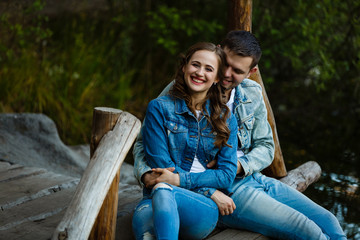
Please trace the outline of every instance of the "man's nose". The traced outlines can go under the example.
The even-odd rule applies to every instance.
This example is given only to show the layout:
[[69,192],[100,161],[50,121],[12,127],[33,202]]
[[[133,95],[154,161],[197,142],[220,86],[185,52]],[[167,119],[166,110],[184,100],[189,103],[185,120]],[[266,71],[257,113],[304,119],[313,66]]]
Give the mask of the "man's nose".
[[226,78],[230,78],[231,76],[231,67],[230,66],[226,68],[225,72],[225,76]]

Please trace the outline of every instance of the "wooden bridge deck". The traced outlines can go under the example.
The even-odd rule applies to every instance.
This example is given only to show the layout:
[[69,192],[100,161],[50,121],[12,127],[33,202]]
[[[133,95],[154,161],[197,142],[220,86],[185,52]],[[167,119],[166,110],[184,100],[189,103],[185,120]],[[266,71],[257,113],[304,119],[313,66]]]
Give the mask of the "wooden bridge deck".
[[[0,161],[0,239],[12,240],[21,239],[21,240],[34,239],[45,240],[50,239],[57,225],[61,220],[69,203],[74,194],[79,179],[54,173],[41,168],[31,167],[27,167],[2,161]],[[116,232],[116,240],[132,240],[131,219],[134,207],[141,197],[141,189],[137,186],[128,186],[120,187],[119,194],[118,222]],[[213,240],[234,239],[241,239],[245,240],[256,239],[260,240],[269,239],[259,234],[236,230],[229,229],[215,232],[207,239]],[[124,192],[131,193],[136,194],[124,194]]]
[[53,173],[41,168],[27,167],[6,162],[0,162],[0,205],[1,209],[0,216],[0,239],[49,239],[56,226],[63,216],[64,212],[72,197],[78,183],[79,179]]

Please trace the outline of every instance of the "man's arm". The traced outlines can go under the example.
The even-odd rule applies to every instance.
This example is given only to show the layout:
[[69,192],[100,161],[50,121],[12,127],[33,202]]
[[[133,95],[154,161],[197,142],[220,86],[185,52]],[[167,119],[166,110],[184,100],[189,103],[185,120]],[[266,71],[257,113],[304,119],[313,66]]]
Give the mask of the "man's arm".
[[[135,176],[141,185],[146,185],[144,186],[149,187],[154,186],[156,178],[160,175],[156,173],[152,173],[151,169],[148,165],[145,159],[145,156],[143,144],[142,130],[141,128],[141,130],[138,136],[134,145],[133,151],[134,161],[134,172]],[[174,81],[172,81],[172,82],[168,84],[160,94],[159,97],[167,94],[174,83]],[[145,122],[146,120],[146,115],[144,121]],[[143,128],[144,124],[143,122],[142,129]]]
[[248,152],[244,155],[238,158],[240,162],[243,173],[242,177],[250,175],[255,172],[259,172],[269,166],[273,160],[274,154],[274,144],[272,132],[271,127],[267,120],[267,112],[265,104],[263,98],[260,85],[256,87],[252,87],[257,98],[256,105],[254,105],[254,116],[255,120],[252,126],[251,137],[251,145]]

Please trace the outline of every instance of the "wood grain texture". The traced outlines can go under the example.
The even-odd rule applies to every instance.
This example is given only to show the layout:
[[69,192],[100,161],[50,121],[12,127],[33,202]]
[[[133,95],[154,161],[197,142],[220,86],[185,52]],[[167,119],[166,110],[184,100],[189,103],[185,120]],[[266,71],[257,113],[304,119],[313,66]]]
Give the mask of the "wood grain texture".
[[296,189],[301,192],[305,191],[309,185],[317,181],[321,176],[321,172],[322,172],[321,168],[317,162],[313,161],[309,161],[290,171],[289,171],[287,176],[279,180],[282,182]]
[[102,205],[114,179],[120,168],[128,152],[140,129],[141,124],[139,120],[127,112],[122,112],[119,117],[113,130],[108,132],[103,136],[84,173],[77,188],[74,196],[68,208],[64,217],[57,227],[53,235],[53,240],[58,239],[59,234],[64,234],[69,239],[87,239],[89,236]]

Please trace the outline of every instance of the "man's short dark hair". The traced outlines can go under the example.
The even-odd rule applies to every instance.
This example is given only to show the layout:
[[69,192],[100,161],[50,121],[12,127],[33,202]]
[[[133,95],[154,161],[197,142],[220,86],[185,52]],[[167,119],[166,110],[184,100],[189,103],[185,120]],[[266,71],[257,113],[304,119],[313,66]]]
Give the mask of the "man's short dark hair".
[[253,34],[247,31],[241,30],[239,30],[229,31],[222,43],[222,48],[226,48],[237,55],[244,57],[252,57],[253,60],[251,65],[250,68],[251,69],[257,65],[261,57],[262,53],[259,42]]

